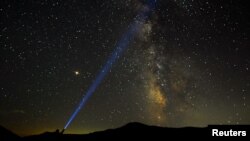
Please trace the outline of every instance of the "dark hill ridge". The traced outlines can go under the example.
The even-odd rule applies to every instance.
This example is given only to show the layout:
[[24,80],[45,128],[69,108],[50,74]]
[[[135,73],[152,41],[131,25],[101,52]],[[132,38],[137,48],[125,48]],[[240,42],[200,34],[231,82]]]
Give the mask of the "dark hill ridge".
[[0,127],[0,140],[8,140],[13,141],[21,139],[20,138],[20,137],[12,132],[1,126]]
[[154,126],[150,126],[139,123],[130,123],[126,125],[119,128],[113,129],[108,129],[104,131],[100,131],[88,134],[83,135],[75,134],[70,134],[50,133],[46,132],[46,133],[39,135],[31,136],[23,138],[28,141],[32,141],[34,140],[38,141],[53,140],[59,140],[64,141],[75,140],[73,141],[82,140],[89,140],[98,139],[96,140],[105,139],[111,139],[118,140],[125,139],[142,138],[152,138],[157,139],[170,137],[186,136],[190,136],[201,135],[207,132],[202,132],[202,130],[206,130],[206,128],[194,128],[190,127],[182,128],[167,128]]
[[[1,137],[0,140],[7,141],[49,141],[51,140],[56,141],[54,140],[63,141],[71,141],[94,140],[105,140],[103,139],[114,140],[133,139],[137,138],[140,139],[144,139],[153,138],[154,140],[159,139],[166,139],[170,137],[182,137],[180,138],[186,137],[190,137],[194,138],[195,137],[202,138],[207,137],[211,137],[211,129],[214,128],[224,129],[229,130],[233,128],[231,127],[236,127],[234,126],[210,126],[202,128],[189,127],[179,128],[170,128],[164,127],[150,126],[139,123],[133,122],[135,123],[129,123],[126,125],[119,128],[113,129],[108,129],[104,131],[100,131],[88,134],[61,134],[58,132],[46,132],[42,134],[38,135],[29,136],[21,138],[9,131],[3,128],[2,127],[0,133]],[[238,128],[235,129],[239,129],[238,127],[240,127],[244,129],[249,129],[249,126],[236,126]]]

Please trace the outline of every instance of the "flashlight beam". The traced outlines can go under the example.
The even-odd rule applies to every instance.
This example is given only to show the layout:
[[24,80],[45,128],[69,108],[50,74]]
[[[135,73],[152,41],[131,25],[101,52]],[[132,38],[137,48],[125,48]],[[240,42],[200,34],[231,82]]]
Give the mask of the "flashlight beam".
[[116,61],[122,54],[126,49],[131,41],[133,40],[136,34],[142,25],[148,17],[153,9],[154,9],[155,4],[155,0],[148,0],[148,9],[144,9],[138,13],[138,14],[135,19],[129,27],[128,30],[122,37],[117,44],[115,49],[100,72],[98,74],[92,84],[87,91],[86,94],[81,100],[79,104],[69,119],[64,127],[65,130],[70,124],[79,112],[85,105],[88,100],[93,94],[104,78],[110,70],[112,66]]

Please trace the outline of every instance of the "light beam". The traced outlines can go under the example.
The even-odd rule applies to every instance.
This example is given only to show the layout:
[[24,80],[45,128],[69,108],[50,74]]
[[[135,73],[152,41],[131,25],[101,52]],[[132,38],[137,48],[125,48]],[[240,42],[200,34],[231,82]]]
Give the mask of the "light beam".
[[124,51],[128,46],[129,44],[134,38],[136,34],[140,29],[143,24],[153,10],[154,9],[156,0],[148,0],[147,3],[147,8],[144,7],[137,15],[135,19],[130,25],[127,32],[124,34],[117,44],[115,49],[100,72],[98,74],[92,84],[87,91],[85,96],[84,96],[75,110],[69,119],[64,127],[64,131],[67,128],[79,112],[84,105],[85,105],[88,100],[93,94],[96,89],[100,84],[111,68],[113,63],[115,63],[117,59],[121,56]]

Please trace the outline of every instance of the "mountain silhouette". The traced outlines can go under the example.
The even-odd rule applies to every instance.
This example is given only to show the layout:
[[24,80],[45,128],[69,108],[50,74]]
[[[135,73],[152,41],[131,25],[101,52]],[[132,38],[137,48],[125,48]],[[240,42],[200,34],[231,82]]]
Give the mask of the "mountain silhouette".
[[142,139],[147,138],[162,139],[170,137],[195,137],[196,135],[201,136],[207,136],[207,127],[205,128],[186,127],[182,128],[172,128],[153,126],[146,125],[141,123],[133,122],[134,123],[129,123],[124,126],[114,129],[109,129],[102,131],[95,132],[87,134],[61,134],[58,130],[55,132],[47,132],[37,135],[27,136],[22,138],[16,135],[10,131],[0,126],[0,140],[7,141],[43,141],[52,140],[65,141],[69,141],[74,140],[72,141],[93,140],[105,140],[103,139],[112,140],[116,140],[131,139],[138,138]]
[[12,132],[1,126],[0,127],[0,140],[2,140],[6,141],[4,140],[9,141],[16,141],[22,139],[20,137]]
[[240,131],[244,130],[248,133],[250,125],[210,125],[206,127],[202,128],[193,127],[173,128],[153,126],[146,125],[141,123],[133,122],[134,123],[129,123],[121,127],[114,129],[109,129],[102,131],[95,132],[87,134],[61,134],[58,129],[54,132],[45,132],[41,134],[23,137],[20,137],[8,130],[1,126],[0,127],[0,141],[57,141],[71,141],[106,140],[126,140],[130,139],[131,140],[138,139],[143,140],[141,139],[166,140],[179,138],[183,139],[190,138],[194,139],[195,138],[204,139],[208,137],[212,137],[211,134],[212,129],[219,129],[227,131],[231,130]]

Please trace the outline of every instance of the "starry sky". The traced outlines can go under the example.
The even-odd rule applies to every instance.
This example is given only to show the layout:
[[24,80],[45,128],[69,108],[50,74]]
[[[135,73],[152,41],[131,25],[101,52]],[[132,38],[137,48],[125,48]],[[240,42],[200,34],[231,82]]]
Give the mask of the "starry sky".
[[[250,43],[249,37],[250,31],[250,8],[246,1],[228,0],[157,0],[155,9],[141,27],[123,54],[112,67],[103,81],[66,131],[66,133],[87,133],[105,129],[119,127],[129,122],[140,122],[151,125],[174,127],[194,126],[201,127],[211,124],[250,124]],[[0,121],[1,125],[21,135],[29,135],[57,129],[62,129],[100,70],[114,50],[117,43],[133,21],[140,10],[146,7],[146,0],[140,0],[28,0],[22,1],[2,0],[0,5]]]

